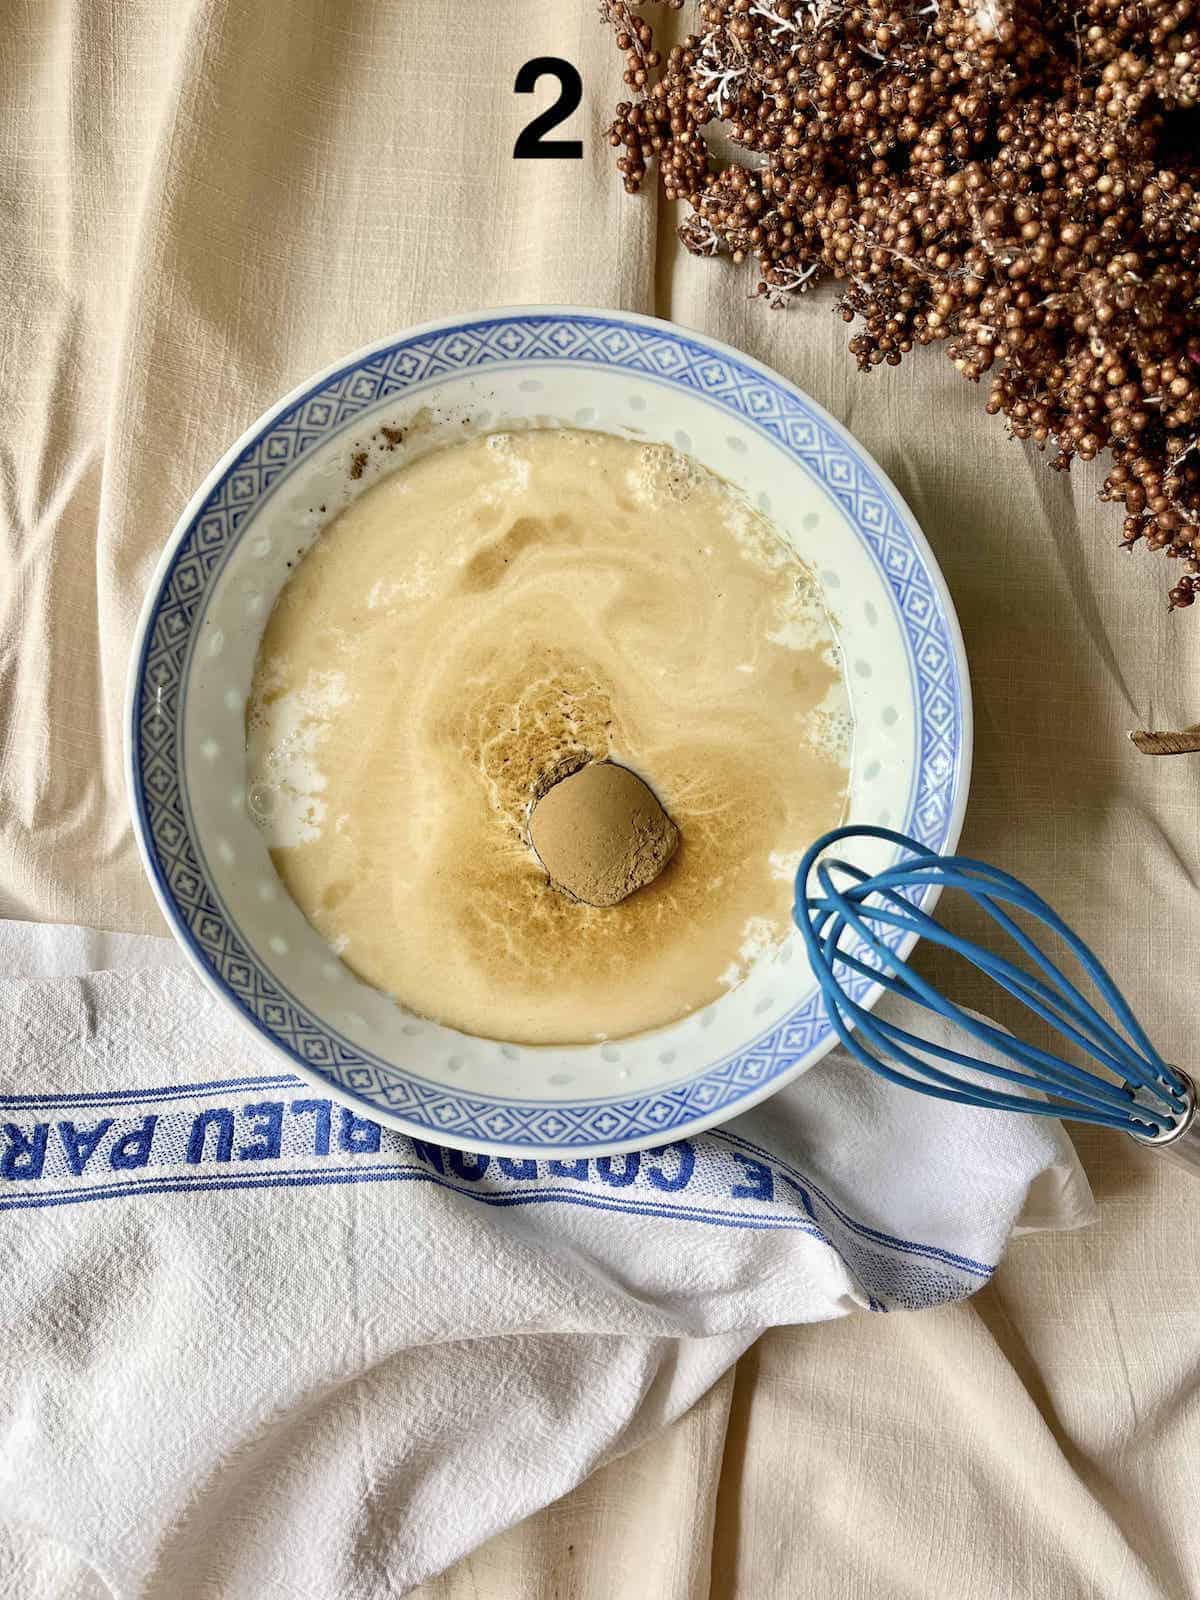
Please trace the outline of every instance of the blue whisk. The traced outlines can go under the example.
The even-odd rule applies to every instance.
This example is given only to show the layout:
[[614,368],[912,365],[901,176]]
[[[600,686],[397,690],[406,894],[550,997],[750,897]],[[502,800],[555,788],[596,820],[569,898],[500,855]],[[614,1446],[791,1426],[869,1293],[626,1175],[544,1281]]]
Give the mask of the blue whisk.
[[[1162,1060],[1101,962],[1040,896],[1013,876],[965,856],[941,856],[909,837],[878,826],[850,826],[827,833],[809,849],[797,873],[794,911],[831,1024],[848,1052],[868,1068],[895,1083],[956,1103],[1085,1121],[1121,1129],[1143,1142],[1160,1146],[1200,1173],[1200,1121],[1195,1084],[1184,1074]],[[961,1009],[914,971],[899,951],[915,935],[954,951],[1020,1002],[1112,1077],[1102,1077],[1053,1052],[1036,1047]],[[921,1038],[869,1011],[860,1001],[876,983],[952,1022],[1010,1064],[1000,1065]],[[913,902],[934,887],[964,892],[1024,955],[1029,968],[951,933]],[[1110,1017],[1105,1016],[1015,921],[1007,908],[1025,913],[1058,937],[1086,974]],[[895,864],[874,875],[829,854],[833,846],[855,839],[883,840],[905,852]]]

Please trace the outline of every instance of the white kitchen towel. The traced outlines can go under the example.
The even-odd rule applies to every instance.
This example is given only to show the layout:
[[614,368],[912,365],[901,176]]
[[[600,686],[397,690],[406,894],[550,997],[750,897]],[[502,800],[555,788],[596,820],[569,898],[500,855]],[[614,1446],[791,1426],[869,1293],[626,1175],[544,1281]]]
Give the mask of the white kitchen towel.
[[968,1295],[987,1280],[1014,1227],[1077,1227],[1092,1219],[1092,1199],[1069,1142],[1055,1124],[945,1105],[887,1086],[839,1054],[728,1127],[639,1156],[553,1162],[490,1159],[420,1144],[381,1128],[266,1062],[163,941],[0,925],[0,1150],[0,1595],[252,1600],[397,1596],[684,1412],[768,1325],[925,1306]]

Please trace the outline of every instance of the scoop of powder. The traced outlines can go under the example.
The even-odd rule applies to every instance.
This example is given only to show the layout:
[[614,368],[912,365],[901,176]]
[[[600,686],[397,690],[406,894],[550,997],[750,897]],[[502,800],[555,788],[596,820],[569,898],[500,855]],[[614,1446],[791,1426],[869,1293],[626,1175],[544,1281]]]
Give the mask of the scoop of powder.
[[553,785],[536,802],[530,818],[530,841],[554,884],[577,899],[593,906],[612,906],[654,880],[673,856],[679,841],[679,831],[646,784],[630,770],[610,762],[592,762]]

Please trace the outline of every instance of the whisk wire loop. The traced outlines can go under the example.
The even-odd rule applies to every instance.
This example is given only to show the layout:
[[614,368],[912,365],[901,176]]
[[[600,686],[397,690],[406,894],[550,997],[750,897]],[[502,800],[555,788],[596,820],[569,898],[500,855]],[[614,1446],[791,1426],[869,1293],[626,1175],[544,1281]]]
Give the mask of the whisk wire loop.
[[[872,908],[871,919],[910,929],[915,920],[929,937],[952,949],[1024,1000],[1027,984],[1045,1005],[1061,1005],[1094,1041],[1073,1036],[1082,1049],[1098,1048],[1101,1037],[1116,1056],[1104,1064],[1120,1074],[1129,1059],[1130,1046],[1082,996],[1063,972],[994,901],[997,894],[1031,913],[1067,944],[1146,1055],[1147,1087],[1170,1082],[1167,1071],[1103,965],[1094,954],[1041,897],[1008,874],[967,857],[930,858],[931,864],[925,871],[910,870],[916,863],[903,863],[872,878],[846,862],[832,863],[856,880],[858,890],[844,891],[833,886],[825,862],[817,869],[828,899],[840,909],[847,900],[861,900],[869,893],[879,893],[895,901],[892,883],[963,888],[1057,987],[1053,991],[1005,959],[952,935],[911,902],[903,899],[900,919],[891,919],[879,908]],[[989,894],[976,892],[974,875],[994,880]],[[1039,1013],[1057,1027],[1056,1018]]]
[[[884,1077],[945,1100],[1052,1116],[1066,1115],[1150,1136],[1170,1136],[1176,1119],[1190,1112],[1189,1085],[1161,1059],[1099,958],[1037,893],[1003,870],[965,856],[939,856],[918,842],[886,828],[864,826],[836,829],[811,846],[797,872],[795,914],[835,1033],[850,1053]],[[948,1000],[904,959],[898,948],[918,936],[956,953],[1118,1080],[1118,1085],[1054,1053],[1012,1035]],[[920,1037],[872,1013],[860,1001],[863,979],[908,999],[946,1019],[989,1050],[987,1061]],[[1036,970],[1032,971],[949,931],[917,903],[932,889],[965,892]],[[1111,1022],[1011,915],[1010,908],[1032,918],[1059,939],[1093,985],[1111,1015]],[[827,855],[830,847],[846,839],[879,839],[907,853],[877,875]],[[991,1079],[987,1083],[943,1070],[935,1060]],[[997,1087],[997,1082],[1036,1092],[1034,1097]]]
[[[851,1003],[846,1009],[853,1015],[858,1037],[852,1034],[835,1002],[829,1005],[829,1016],[838,1036],[847,1049],[885,1079],[943,1100],[971,1106],[984,1105],[1028,1114],[1058,1117],[1070,1108],[1060,1100],[1037,1100],[999,1090],[969,1087],[902,1048],[899,1041],[906,1040],[924,1053],[980,1070],[980,1063],[975,1059],[905,1032]],[[923,1076],[919,1077],[896,1070],[887,1060],[859,1049],[859,1038],[865,1037],[876,1046]],[[1118,1128],[1128,1127],[1129,1114],[1097,1107],[1088,1119]],[[1010,1080],[1027,1084],[1034,1089],[1045,1089],[1044,1081],[1033,1076],[1000,1069]],[[985,1070],[997,1072],[991,1062]]]
[[[1126,1070],[1129,1046],[1093,1012],[1071,998],[1071,994],[1062,995],[1005,959],[960,939],[890,889],[877,887],[874,892],[903,906],[901,914],[891,914],[882,907],[871,907],[870,923],[887,925],[902,930],[911,930],[915,924],[927,940],[955,951],[1029,1008],[1118,1075]],[[1055,1056],[1023,1044],[1002,1030],[987,1028],[986,1040],[1051,1071],[1061,1065],[1081,1088],[1087,1086],[1092,1076]],[[850,896],[842,896],[832,887],[825,862],[818,867],[818,877],[828,894],[822,909],[842,912],[842,920],[869,942],[872,936],[868,923],[849,909]],[[912,974],[915,989],[923,997],[932,992],[939,1010],[952,1009],[959,1024],[983,1039],[974,1020]],[[838,950],[832,959],[861,972],[870,969]],[[1112,1055],[1098,1036],[1103,1032],[1122,1055]],[[908,966],[893,955],[890,962],[897,972],[910,973]],[[923,874],[917,881],[937,884],[943,881]],[[866,878],[847,864],[838,862],[849,873]],[[1059,972],[1058,977],[1064,985],[1069,981]],[[997,919],[1010,920],[997,910]],[[1078,1029],[1068,1017],[1082,1024]],[[953,887],[953,877],[944,880]]]
[[1109,972],[1091,949],[1036,891],[1001,869],[969,857],[951,856],[940,859],[941,865],[952,872],[956,869],[990,882],[988,893],[975,896],[999,925],[1048,978],[1060,985],[1064,995],[1074,995],[1093,1022],[1111,1038],[1118,1050],[1128,1047],[1111,1026],[1079,993],[1071,981],[1014,920],[996,906],[994,897],[1000,889],[1009,891],[1003,896],[1041,921],[1068,947],[1141,1051],[1162,1070],[1164,1082],[1170,1082],[1170,1075]]
[[[1129,1121],[1129,1096],[1067,1062],[1031,1047],[946,1001],[938,1010],[969,1034],[1013,1058],[1041,1068],[1041,1072],[1021,1072],[992,1060],[983,1065],[976,1058],[918,1037],[874,1015],[838,990],[833,998],[838,1009],[851,1017],[859,1034],[913,1070],[955,1092],[943,1096],[971,1104],[984,1103],[1022,1110],[1031,1108],[1025,1097],[1003,1095],[1001,1091],[962,1088],[960,1081],[910,1054],[905,1045],[975,1071],[984,1070],[991,1076],[1041,1092],[1070,1091],[1071,1099],[1058,1098],[1049,1108],[1057,1116],[1075,1102],[1105,1114],[1103,1120],[1122,1127]],[[850,957],[836,959],[894,991],[922,1001],[901,983]],[[906,963],[894,960],[895,968],[911,973]],[[895,1081],[912,1083],[912,1079],[897,1077]],[[985,1103],[979,1099],[981,1092],[989,1096]],[[846,1044],[848,1035],[838,1031]],[[832,997],[826,989],[827,1006]]]
[[[913,998],[946,1016],[982,1042],[1084,1090],[1096,1081],[1087,1073],[1056,1056],[1035,1047],[974,1016],[948,1001],[893,952],[888,952],[892,971],[902,977]],[[967,946],[933,920],[918,912],[919,924],[929,941],[961,952],[970,963],[989,973],[1007,989],[1050,1022],[1055,1020],[1042,1006],[1022,992],[1023,973],[998,959],[985,959],[985,953],[975,946]],[[841,921],[852,928],[867,943],[875,942],[868,919],[858,915],[834,890],[833,898],[841,913]],[[869,921],[885,921],[901,928],[910,928],[917,918],[895,918],[872,907]],[[832,964],[853,965],[862,972],[866,963],[857,963],[831,948],[828,940],[826,950]],[[831,884],[824,864],[817,870],[828,892]],[[993,970],[998,966],[1006,968],[1011,980]],[[1087,1042],[1074,1035],[1086,1049]]]
[[[965,857],[938,858],[921,849],[926,861],[907,861],[870,879],[859,869],[841,862],[835,864],[856,880],[856,889],[846,891],[834,886],[824,862],[820,871],[827,896],[840,910],[847,900],[861,900],[871,893],[885,892],[894,883],[964,888],[1057,986],[1057,993],[1046,990],[1034,978],[988,952],[944,933],[943,941],[984,971],[1003,973],[1020,987],[1031,985],[1044,1002],[1061,1004],[1087,1029],[1101,1035],[1124,1057],[1130,1048],[1073,986],[1062,972],[996,904],[992,894],[978,892],[971,878],[975,875],[993,880],[988,887],[1035,915],[1064,940],[1099,987],[1103,986],[1113,1008],[1151,1060],[1148,1064],[1154,1082],[1170,1082],[1163,1065],[1105,969],[1091,951],[1036,893],[1002,871]],[[886,896],[902,907],[904,927],[917,920],[929,936],[940,926],[917,907],[892,895]],[[887,920],[878,908],[872,908],[872,920]]]

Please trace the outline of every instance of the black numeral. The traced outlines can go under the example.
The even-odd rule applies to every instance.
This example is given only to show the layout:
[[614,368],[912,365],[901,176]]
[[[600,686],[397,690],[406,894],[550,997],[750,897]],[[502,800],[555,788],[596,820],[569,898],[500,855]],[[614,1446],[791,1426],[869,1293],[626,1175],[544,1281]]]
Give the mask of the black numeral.
[[520,94],[531,94],[542,76],[553,76],[559,81],[560,93],[555,103],[536,116],[519,134],[513,149],[514,159],[582,159],[582,141],[569,139],[547,140],[543,136],[571,116],[579,105],[582,97],[582,81],[578,70],[562,58],[538,57],[526,62],[517,73],[513,92]]

